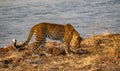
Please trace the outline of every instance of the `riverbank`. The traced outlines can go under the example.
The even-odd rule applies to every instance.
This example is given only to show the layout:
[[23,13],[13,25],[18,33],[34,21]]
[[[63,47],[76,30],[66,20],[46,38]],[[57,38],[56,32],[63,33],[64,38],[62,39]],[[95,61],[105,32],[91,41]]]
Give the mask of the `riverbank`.
[[68,56],[65,55],[65,53],[64,48],[62,43],[52,42],[47,42],[46,45],[47,49],[46,47],[47,52],[52,54],[52,56],[45,56],[41,51],[41,49],[37,49],[39,50],[38,55],[35,55],[32,48],[28,48],[28,46],[32,44],[32,43],[25,47],[27,49],[21,50],[16,49],[11,45],[7,46],[4,48],[0,48],[0,71],[36,71],[120,71],[120,34],[109,34],[107,35],[97,35],[90,37],[86,38],[85,37],[81,43],[81,47],[76,49],[76,53],[72,55]]

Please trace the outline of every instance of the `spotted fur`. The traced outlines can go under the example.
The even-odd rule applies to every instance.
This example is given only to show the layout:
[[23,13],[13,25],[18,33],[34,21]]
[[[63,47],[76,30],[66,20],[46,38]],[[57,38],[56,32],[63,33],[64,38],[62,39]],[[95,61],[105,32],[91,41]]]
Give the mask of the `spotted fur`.
[[16,45],[16,42],[18,41],[14,40],[15,44],[13,45],[17,48],[21,48],[28,44],[31,39],[34,33],[35,39],[34,43],[35,43],[37,44],[33,47],[39,48],[37,47],[42,46],[44,52],[45,50],[45,46],[46,38],[49,38],[54,40],[58,40],[64,43],[65,45],[65,50],[66,54],[69,54],[70,48],[71,47],[76,47],[74,48],[79,47],[80,43],[82,39],[77,31],[75,30],[71,24],[62,25],[58,24],[55,24],[43,22],[44,23],[40,23],[32,27],[30,31],[29,35],[27,39],[24,43],[20,45]]

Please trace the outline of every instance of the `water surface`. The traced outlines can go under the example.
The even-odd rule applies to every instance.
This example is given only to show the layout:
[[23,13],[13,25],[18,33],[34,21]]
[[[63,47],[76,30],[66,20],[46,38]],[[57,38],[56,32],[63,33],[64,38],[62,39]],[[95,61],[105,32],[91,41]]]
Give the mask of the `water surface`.
[[87,37],[94,34],[94,33],[99,34],[100,34],[106,31],[107,30],[112,33],[120,33],[120,28],[119,30],[120,24],[120,0],[0,0],[0,47],[1,47],[10,43],[13,38],[16,38],[17,40],[22,42],[27,38],[28,34],[29,31],[32,26],[40,22],[46,22],[57,23],[62,24],[71,23],[80,34],[83,37]]

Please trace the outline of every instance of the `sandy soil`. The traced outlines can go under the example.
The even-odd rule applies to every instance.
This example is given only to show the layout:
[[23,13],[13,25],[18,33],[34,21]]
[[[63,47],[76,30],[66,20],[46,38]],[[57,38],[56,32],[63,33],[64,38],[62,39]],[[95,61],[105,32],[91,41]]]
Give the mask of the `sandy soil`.
[[46,51],[51,54],[53,55],[51,56],[46,56],[42,53],[41,48],[39,48],[35,50],[32,50],[34,49],[29,46],[33,44],[33,43],[30,44],[24,47],[26,48],[22,50],[18,49],[17,49],[11,45],[5,46],[4,48],[0,48],[0,71],[120,71],[120,34],[111,34],[107,35],[96,35],[88,38],[84,38],[82,42],[81,43],[81,47],[75,49],[77,53],[71,54],[68,56],[65,54],[64,47],[62,43],[54,42],[47,42],[46,45]]

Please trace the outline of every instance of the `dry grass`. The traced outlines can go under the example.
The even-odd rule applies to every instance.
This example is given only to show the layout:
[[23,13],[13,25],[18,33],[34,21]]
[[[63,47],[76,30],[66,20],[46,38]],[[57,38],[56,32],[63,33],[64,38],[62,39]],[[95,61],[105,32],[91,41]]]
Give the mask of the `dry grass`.
[[88,38],[84,38],[81,44],[81,47],[76,49],[77,53],[69,56],[66,56],[65,53],[64,48],[62,44],[62,43],[51,42],[47,42],[46,47],[47,45],[47,52],[52,54],[52,56],[45,56],[41,51],[41,49],[37,49],[39,50],[38,54],[35,54],[32,49],[32,48],[28,46],[34,44],[32,43],[27,46],[26,46],[24,50],[18,50],[11,46],[7,46],[6,48],[1,48],[0,51],[0,71],[120,71],[120,34],[111,34],[109,35],[98,35]]

